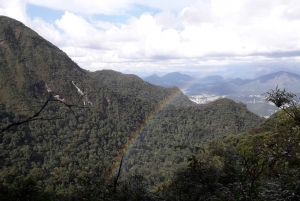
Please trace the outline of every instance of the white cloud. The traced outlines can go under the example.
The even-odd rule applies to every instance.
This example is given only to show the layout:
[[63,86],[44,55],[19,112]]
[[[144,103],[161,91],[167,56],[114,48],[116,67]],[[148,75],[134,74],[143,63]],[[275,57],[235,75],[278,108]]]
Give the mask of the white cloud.
[[168,10],[166,10],[164,11],[159,13],[154,16],[155,20],[156,18],[156,23],[161,26],[165,28],[169,28],[176,27],[180,25],[180,21],[179,23],[177,16],[175,14]]
[[42,36],[51,42],[59,46],[63,45],[64,43],[63,37],[60,34],[58,30],[56,30],[54,26],[46,22],[40,18],[31,19],[27,16],[26,9],[26,5],[24,1],[18,0],[9,0],[11,1],[4,0],[0,0],[0,15],[4,15],[15,19],[22,22],[23,23],[34,30]]
[[[56,24],[50,24],[39,18],[29,19],[26,14],[26,4],[16,0],[0,0],[0,13],[20,20],[50,41],[61,48],[78,63],[81,67],[93,70],[104,68],[112,68],[116,70],[147,68],[152,69],[209,66],[217,66],[258,61],[282,61],[288,56],[290,61],[300,62],[296,52],[300,50],[300,2],[296,0],[246,0],[176,1],[162,0],[147,1],[128,0],[108,1],[70,0],[62,1],[48,1],[26,0],[33,4],[55,9],[66,10],[62,17],[54,22]],[[146,12],[136,17],[130,17],[122,23],[102,20],[97,20],[89,15],[94,13],[115,14],[127,13],[137,5],[141,5],[162,10],[157,13]]]
[[288,4],[283,14],[284,16],[285,17],[289,19],[290,20],[299,20],[300,18],[300,5],[298,0],[294,0],[289,4]]
[[28,22],[28,18],[26,14],[26,4],[23,2],[19,0],[8,0],[10,1],[4,0],[0,0],[0,15],[4,15],[15,19],[22,22]]
[[185,25],[199,25],[202,23],[209,22],[213,19],[211,19],[212,16],[210,4],[201,2],[202,1],[199,1],[195,3],[188,7],[183,8],[179,15],[180,21]]
[[65,40],[59,31],[51,24],[50,24],[39,18],[35,18],[29,23],[31,28],[33,29],[43,37],[49,41],[57,46],[62,47],[66,45],[66,41]]
[[81,17],[67,11],[65,13],[60,20],[56,20],[55,24],[62,30],[63,30],[67,40],[68,40],[69,45],[75,46],[78,47],[86,47],[94,49],[101,49],[105,48],[104,34],[103,31],[99,31],[84,19]]

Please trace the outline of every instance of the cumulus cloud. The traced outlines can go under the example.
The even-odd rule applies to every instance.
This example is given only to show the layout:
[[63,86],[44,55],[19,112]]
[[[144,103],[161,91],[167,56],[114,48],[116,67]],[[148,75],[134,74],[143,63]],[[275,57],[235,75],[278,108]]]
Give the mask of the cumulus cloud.
[[176,15],[169,10],[165,10],[155,15],[154,18],[156,19],[156,23],[164,28],[173,28],[181,25]]
[[[294,62],[299,62],[300,50],[300,2],[296,0],[276,0],[272,1],[266,0],[201,0],[173,1],[167,0],[163,1],[153,0],[139,1],[133,0],[101,1],[78,0],[74,2],[70,0],[62,1],[55,0],[49,1],[25,0],[29,3],[65,11],[61,18],[56,20],[54,24],[50,24],[39,18],[31,19],[27,17],[25,1],[12,0],[10,1],[0,0],[0,13],[20,20],[35,30],[44,37],[61,48],[81,66],[90,70],[109,68],[120,70],[130,69],[135,70],[142,68],[155,69],[164,68],[196,68],[208,66],[223,66],[234,64],[269,61],[283,61],[287,58]],[[89,17],[94,14],[121,15],[127,18],[122,23]],[[159,10],[155,12],[145,12],[141,15],[128,17],[128,13],[137,6],[149,7]]]
[[22,22],[28,22],[29,20],[26,14],[26,3],[19,0],[9,0],[11,1],[4,0],[0,0],[0,15],[4,15],[15,19]]
[[24,1],[18,0],[9,0],[11,1],[4,0],[0,0],[0,15],[4,15],[15,19],[23,23],[34,30],[42,36],[51,42],[59,46],[65,45],[64,44],[64,40],[63,38],[57,29],[52,25],[46,22],[40,18],[31,19],[27,16],[26,9],[26,4]]
[[64,14],[61,19],[55,21],[55,23],[64,33],[70,45],[78,47],[86,47],[94,49],[101,49],[105,48],[104,44],[105,40],[104,39],[104,35],[103,31],[100,31],[94,27],[84,19],[81,17],[67,11]]
[[43,37],[49,41],[57,46],[62,47],[66,45],[66,42],[64,38],[58,30],[53,25],[46,22],[40,18],[36,18],[34,19],[28,23],[31,28],[33,29]]
[[284,11],[283,16],[290,20],[299,20],[300,18],[300,5],[298,1],[297,0],[293,0],[290,4],[289,3]]
[[194,4],[193,4],[188,7],[183,8],[179,15],[179,18],[181,22],[185,25],[199,25],[202,23],[204,23],[211,22],[212,18],[211,8],[210,4],[201,2],[202,1],[199,1]]

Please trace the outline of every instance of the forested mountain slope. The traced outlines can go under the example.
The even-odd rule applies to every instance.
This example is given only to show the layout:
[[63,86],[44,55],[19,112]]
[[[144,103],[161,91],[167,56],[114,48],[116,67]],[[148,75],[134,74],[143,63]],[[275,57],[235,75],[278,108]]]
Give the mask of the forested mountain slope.
[[[172,169],[177,170],[182,164],[186,156],[191,154],[191,148],[202,146],[211,141],[220,139],[227,134],[236,134],[244,132],[254,127],[264,120],[248,110],[245,104],[241,103],[236,103],[229,99],[220,99],[211,103],[195,106],[182,107],[174,106],[169,106],[162,110],[144,130],[125,159],[124,164],[124,168],[125,172],[138,172],[145,175],[152,182],[161,181],[172,176]],[[184,149],[175,149],[178,147],[187,147]]]
[[[182,164],[186,151],[171,153],[177,145],[194,145],[208,139],[221,137],[225,134],[242,132],[257,125],[264,120],[246,110],[245,106],[226,99],[216,101],[207,105],[195,105],[177,88],[165,88],[152,85],[133,75],[126,75],[110,70],[91,72],[82,69],[63,52],[18,21],[5,17],[0,17],[0,125],[1,129],[14,122],[25,120],[35,114],[45,105],[45,107],[38,116],[38,120],[15,126],[0,133],[0,186],[17,192],[28,178],[35,182],[41,191],[60,197],[75,199],[78,193],[91,186],[90,181],[99,181],[98,185],[105,186],[113,169],[113,164],[125,151],[129,151],[124,160],[124,169],[131,173],[144,171],[150,174],[147,179],[154,184],[163,180]],[[123,150],[127,143],[132,143],[131,149]],[[159,165],[167,167],[160,170],[156,171]],[[133,136],[141,128],[140,134]],[[46,106],[45,100],[50,100]]]
[[88,83],[84,83],[88,75],[86,71],[80,68],[63,52],[49,42],[45,40],[36,33],[19,22],[6,17],[0,17],[0,38],[1,42],[0,49],[0,59],[1,71],[0,76],[1,84],[0,99],[2,103],[5,103],[8,108],[19,111],[31,108],[32,104],[38,99],[46,95],[45,82],[55,92],[64,96],[67,101],[70,101],[77,96],[76,91],[70,82],[71,80],[77,83],[81,86],[85,86]]
[[[78,100],[78,93],[72,82],[73,81],[85,93],[89,95],[91,100],[96,99],[97,93],[100,87],[120,93],[126,93],[138,98],[147,99],[151,101],[161,101],[172,93],[180,93],[177,88],[173,88],[167,89],[150,85],[134,75],[125,75],[112,71],[103,71],[92,73],[82,69],[75,63],[63,52],[55,46],[41,37],[36,33],[19,22],[6,17],[0,17],[1,24],[0,29],[0,61],[1,69],[0,78],[1,82],[0,101],[5,104],[10,108],[23,109],[30,108],[35,101],[40,98],[45,96],[47,92],[45,88],[45,83],[54,92],[64,98],[68,102],[73,102]],[[187,97],[181,96],[182,100],[187,104],[193,104]]]
[[158,103],[166,99],[173,99],[170,102],[171,105],[183,105],[187,106],[196,105],[194,102],[190,101],[188,97],[184,95],[177,87],[164,88],[159,86],[153,85],[147,82],[145,82],[137,76],[133,75],[128,75],[113,71],[109,70],[96,71],[98,72],[91,73],[91,75],[96,82],[96,87],[103,86],[109,89],[122,94],[128,94],[135,97],[154,103]]
[[156,189],[156,192],[160,194],[166,200],[181,200],[185,201],[196,200],[264,200],[299,200],[300,196],[299,185],[300,165],[299,155],[300,151],[299,146],[300,139],[299,124],[299,120],[296,115],[300,108],[295,108],[282,110],[273,115],[270,120],[265,122],[255,129],[242,135],[229,135],[219,140],[207,144],[196,152],[190,154],[189,165],[183,168],[175,174],[171,182],[165,182]]

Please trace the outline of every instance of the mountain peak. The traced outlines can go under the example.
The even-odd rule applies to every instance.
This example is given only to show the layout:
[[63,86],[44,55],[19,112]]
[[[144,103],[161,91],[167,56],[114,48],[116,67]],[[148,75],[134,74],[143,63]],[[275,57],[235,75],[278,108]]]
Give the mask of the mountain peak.
[[[0,80],[2,81],[0,84],[0,88],[5,90],[0,90],[0,100],[15,108],[23,108],[22,104],[13,104],[15,100],[26,105],[30,105],[29,101],[33,103],[35,99],[39,97],[44,97],[47,91],[44,87],[46,83],[51,89],[64,97],[69,101],[78,95],[73,89],[72,80],[82,86],[84,85],[81,80],[87,75],[87,71],[81,68],[67,56],[68,55],[51,43],[43,38],[31,29],[27,27],[22,23],[16,20],[2,16],[0,18],[0,38],[1,42],[0,49]],[[14,91],[14,94],[5,93],[5,91]]]
[[192,78],[191,76],[183,74],[179,72],[171,72],[173,73],[169,73],[161,77],[160,77],[155,74],[151,75],[151,76],[144,78],[144,80],[152,84],[163,86],[165,87],[176,86],[180,88],[185,83],[191,80]]
[[218,82],[223,82],[224,80],[224,78],[222,76],[218,75],[214,75],[210,76],[204,77],[199,80],[202,82],[209,82],[213,83]]
[[273,79],[279,79],[281,77],[283,79],[285,79],[281,76],[286,76],[287,80],[289,78],[293,78],[297,80],[300,80],[300,75],[298,74],[293,73],[284,71],[277,71],[279,72],[275,72],[264,76],[261,76],[261,77],[254,79],[257,80],[261,83],[266,83]]
[[150,77],[156,77],[154,78],[160,77],[155,73],[149,76],[148,75],[148,79]]
[[181,81],[187,81],[191,80],[191,76],[183,74],[179,72],[171,72],[173,73],[169,73],[163,76],[162,79],[165,79],[169,81],[176,81],[174,80]]
[[[0,101],[6,105],[14,111],[26,110],[30,110],[37,101],[43,100],[48,94],[49,88],[59,98],[63,97],[65,102],[77,103],[80,95],[88,94],[90,99],[86,99],[81,98],[81,103],[84,99],[84,103],[93,102],[97,96],[95,92],[105,88],[112,93],[130,94],[134,97],[151,101],[161,101],[166,96],[171,94],[173,89],[167,89],[156,86],[151,86],[135,75],[129,74],[125,74],[110,70],[105,70],[94,72],[89,72],[81,68],[61,50],[57,47],[20,22],[7,17],[0,17],[0,39],[1,43],[0,48]],[[182,96],[180,100],[188,104],[193,104],[187,97]]]

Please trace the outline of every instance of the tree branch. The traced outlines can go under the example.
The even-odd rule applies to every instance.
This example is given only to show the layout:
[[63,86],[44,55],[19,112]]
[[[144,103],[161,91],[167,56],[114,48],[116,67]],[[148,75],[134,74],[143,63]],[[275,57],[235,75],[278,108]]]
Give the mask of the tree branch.
[[2,133],[6,131],[15,126],[16,126],[30,122],[40,120],[44,121],[45,120],[51,120],[64,119],[59,117],[51,118],[47,118],[39,117],[40,115],[45,109],[49,102],[53,102],[56,101],[66,106],[72,113],[77,122],[79,122],[74,111],[73,109],[72,111],[72,107],[83,108],[87,108],[85,107],[81,107],[77,105],[71,104],[55,99],[53,99],[53,95],[51,93],[50,95],[47,100],[46,100],[42,106],[36,113],[29,117],[24,120],[20,121],[14,122],[0,129],[0,133]]

